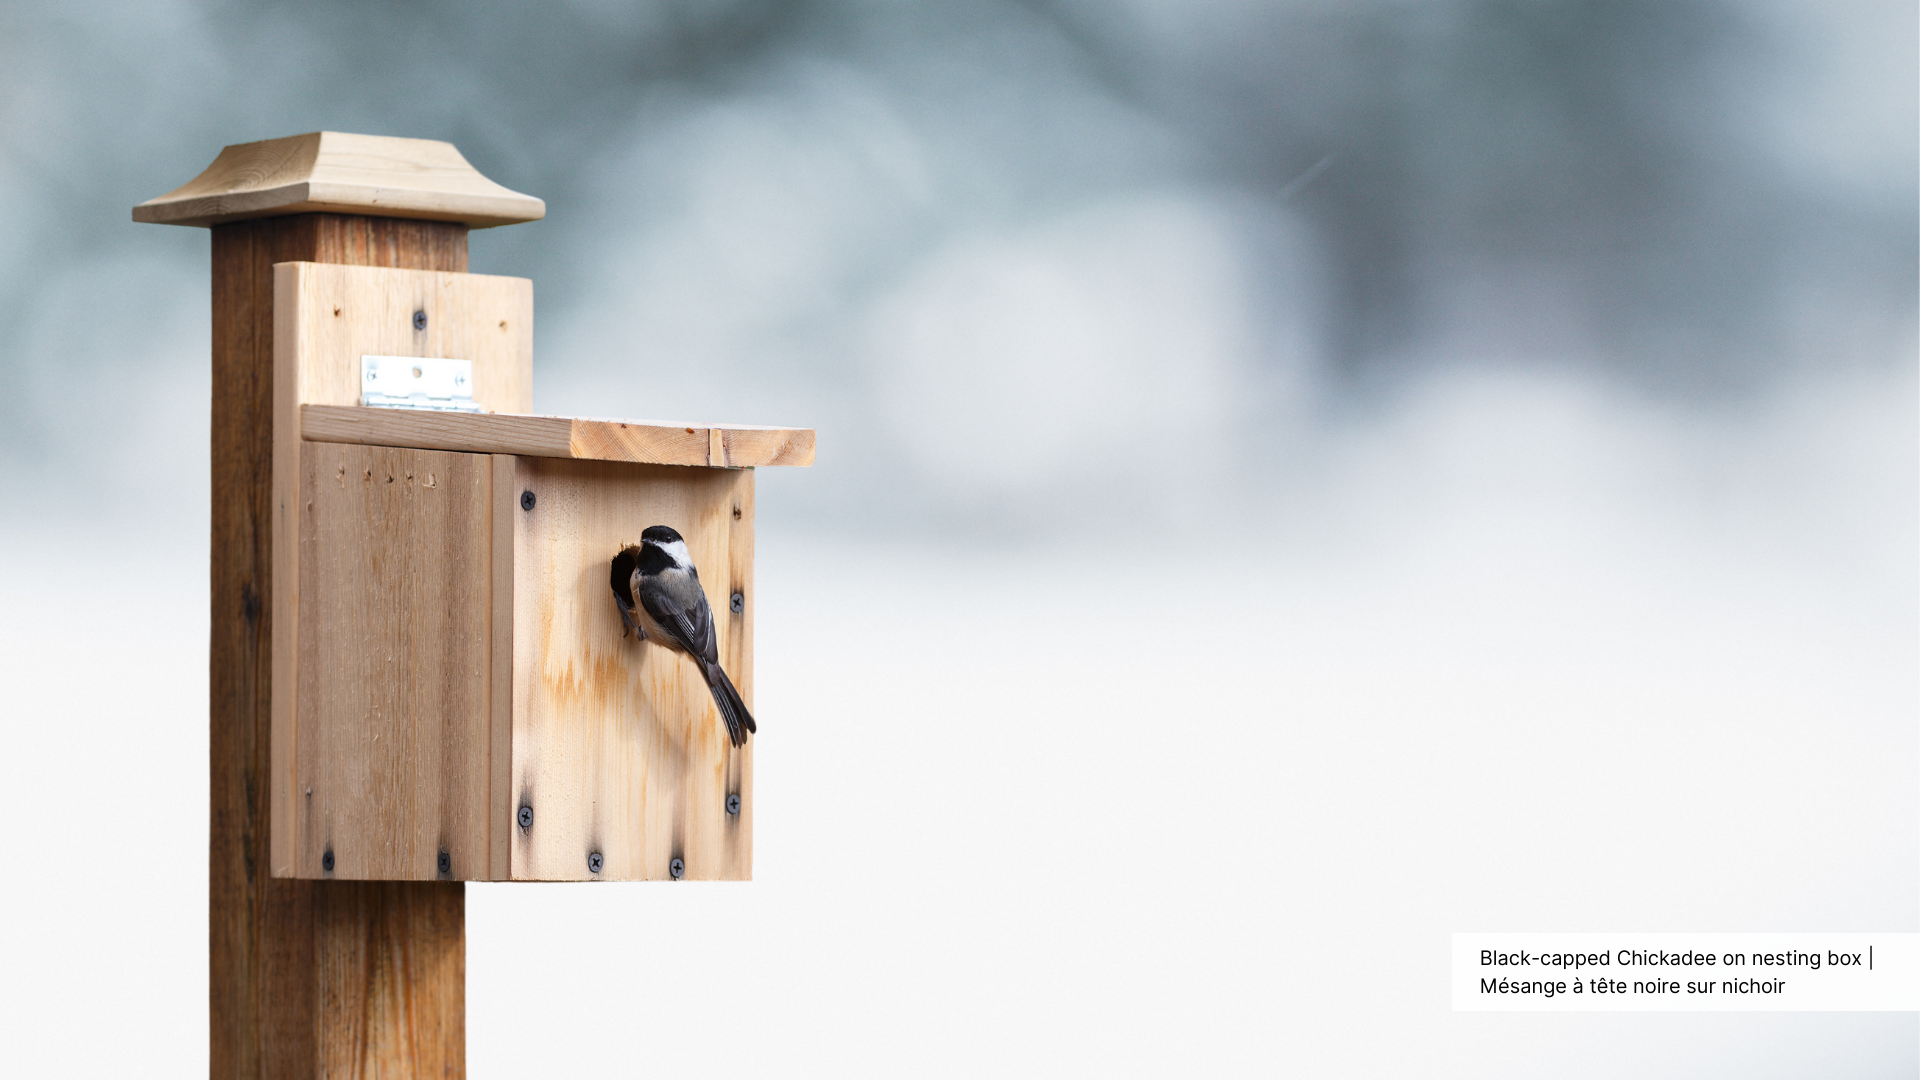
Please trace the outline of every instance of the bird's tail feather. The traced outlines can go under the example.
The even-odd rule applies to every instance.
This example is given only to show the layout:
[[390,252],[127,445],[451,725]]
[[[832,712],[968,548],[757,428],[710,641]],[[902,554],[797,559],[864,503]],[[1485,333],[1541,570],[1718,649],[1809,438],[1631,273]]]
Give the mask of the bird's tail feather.
[[745,744],[748,732],[757,732],[757,727],[743,700],[722,667],[718,663],[705,664],[708,683],[721,716],[726,723],[732,744],[737,747]]

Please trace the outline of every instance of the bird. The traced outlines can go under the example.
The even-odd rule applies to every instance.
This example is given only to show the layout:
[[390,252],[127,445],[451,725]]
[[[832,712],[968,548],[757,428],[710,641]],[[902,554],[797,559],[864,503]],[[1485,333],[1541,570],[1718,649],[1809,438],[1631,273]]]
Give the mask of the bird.
[[745,744],[748,733],[757,733],[757,726],[740,695],[719,662],[712,613],[682,536],[669,526],[655,525],[643,530],[640,544],[624,546],[611,562],[610,583],[623,623],[623,638],[629,629],[643,639],[688,656],[700,668],[735,748]]

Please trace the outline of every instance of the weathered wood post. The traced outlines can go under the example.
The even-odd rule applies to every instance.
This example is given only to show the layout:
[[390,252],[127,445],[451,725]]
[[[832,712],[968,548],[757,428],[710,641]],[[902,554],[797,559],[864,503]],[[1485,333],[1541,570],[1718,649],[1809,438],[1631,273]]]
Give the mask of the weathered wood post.
[[464,272],[468,264],[468,229],[540,219],[545,204],[492,183],[473,169],[450,144],[421,140],[318,133],[226,148],[204,173],[180,189],[134,208],[134,221],[212,227],[212,484],[210,681],[210,1046],[213,1077],[459,1076],[464,1074],[464,893],[460,881],[322,881],[272,877],[269,872],[270,733],[274,367],[274,264],[294,261]]

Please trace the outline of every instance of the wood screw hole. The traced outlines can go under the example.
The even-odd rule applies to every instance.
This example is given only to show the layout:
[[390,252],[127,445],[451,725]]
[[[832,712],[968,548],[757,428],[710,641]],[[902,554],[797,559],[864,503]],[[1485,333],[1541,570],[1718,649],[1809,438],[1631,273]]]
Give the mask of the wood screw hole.
[[442,851],[438,853],[437,864],[438,872],[443,875],[451,873],[451,858],[448,852]]
[[731,594],[729,604],[731,611],[736,614],[742,613],[744,609],[744,598],[742,592],[736,591]]
[[736,793],[730,793],[726,799],[726,812],[730,815],[738,815],[741,808],[741,801],[740,796]]
[[425,329],[427,324],[427,317],[424,310],[418,310],[412,314],[412,322],[413,328],[417,331],[421,331]]
[[534,507],[536,503],[536,498],[534,493],[530,490],[524,490],[521,495],[520,502],[523,511],[531,511]]
[[591,852],[587,858],[587,863],[590,873],[597,874],[601,873],[604,863],[602,854],[598,852]]
[[327,850],[323,854],[321,861],[323,871],[331,873],[334,869],[335,863],[335,858],[334,854],[331,850]]
[[533,822],[533,813],[532,808],[528,805],[522,805],[518,811],[517,820],[519,825],[522,829],[526,829],[530,828]]
[[670,877],[675,880],[681,879],[685,871],[685,865],[683,859],[676,857],[670,861],[669,868]]

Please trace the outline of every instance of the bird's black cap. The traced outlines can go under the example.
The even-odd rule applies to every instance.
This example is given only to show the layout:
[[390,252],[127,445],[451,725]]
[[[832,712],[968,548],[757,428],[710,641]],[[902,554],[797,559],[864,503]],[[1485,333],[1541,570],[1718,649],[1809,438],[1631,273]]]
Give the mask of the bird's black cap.
[[683,541],[682,536],[670,527],[662,525],[656,525],[643,530],[642,540],[664,544],[668,544]]

